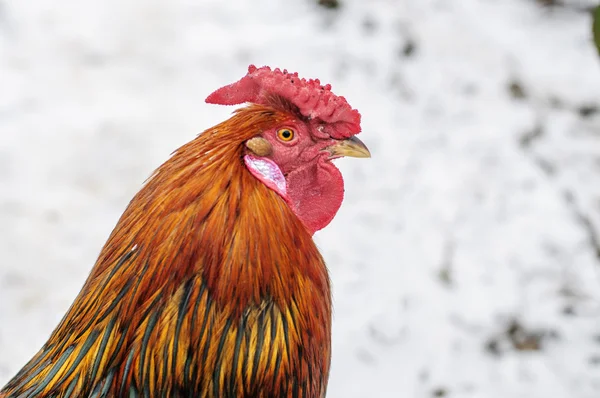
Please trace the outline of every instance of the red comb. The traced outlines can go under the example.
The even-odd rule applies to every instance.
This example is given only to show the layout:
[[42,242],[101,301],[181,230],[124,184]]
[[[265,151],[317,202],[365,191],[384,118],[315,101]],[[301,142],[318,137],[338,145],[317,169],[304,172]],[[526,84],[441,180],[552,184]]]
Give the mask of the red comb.
[[318,119],[325,123],[335,125],[330,134],[335,138],[347,138],[361,131],[360,124],[360,114],[356,109],[352,109],[343,96],[338,96],[333,93],[329,84],[322,86],[318,79],[300,79],[297,73],[289,73],[285,70],[276,69],[272,71],[267,65],[257,69],[254,65],[250,65],[246,76],[236,82],[218,89],[206,98],[207,103],[226,105],[233,105],[248,102],[265,105],[269,105],[269,98],[273,95],[278,95],[290,101],[297,106],[301,114],[311,119]]

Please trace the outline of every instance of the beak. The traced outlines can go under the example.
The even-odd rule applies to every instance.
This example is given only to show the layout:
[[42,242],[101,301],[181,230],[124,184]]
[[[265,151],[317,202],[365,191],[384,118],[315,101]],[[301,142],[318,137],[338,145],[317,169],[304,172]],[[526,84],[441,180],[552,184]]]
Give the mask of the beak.
[[347,157],[364,158],[370,158],[371,156],[370,152],[365,144],[359,139],[354,136],[350,138],[345,140],[339,141],[325,149],[329,151],[331,159],[343,156]]

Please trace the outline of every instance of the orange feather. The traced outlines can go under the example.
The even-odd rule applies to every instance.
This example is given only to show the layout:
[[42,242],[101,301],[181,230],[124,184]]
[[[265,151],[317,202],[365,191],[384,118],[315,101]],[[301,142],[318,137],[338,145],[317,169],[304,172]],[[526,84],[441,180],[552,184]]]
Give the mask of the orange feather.
[[262,397],[321,397],[325,395],[330,363],[331,301],[327,269],[308,231],[282,198],[250,174],[243,163],[244,142],[262,131],[292,118],[291,114],[262,105],[250,105],[182,147],[158,169],[128,206],[105,245],[87,281],[71,307],[46,344],[0,393],[1,397],[107,397],[128,396],[207,397],[229,396]]

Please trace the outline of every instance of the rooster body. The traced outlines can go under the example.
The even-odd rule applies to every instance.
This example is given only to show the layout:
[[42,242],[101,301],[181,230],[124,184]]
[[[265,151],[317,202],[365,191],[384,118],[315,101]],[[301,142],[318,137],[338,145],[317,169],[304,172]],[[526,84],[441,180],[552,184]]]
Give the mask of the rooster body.
[[[319,192],[309,190],[313,184],[336,174],[319,175],[320,171],[297,160],[312,150],[307,148],[285,159],[286,148],[297,148],[313,129],[312,123],[326,124],[317,114],[307,118],[296,103],[256,75],[263,70],[268,78],[283,76],[284,83],[298,76],[251,66],[249,75],[257,88],[228,86],[213,94],[213,103],[228,103],[240,100],[233,95],[245,92],[252,104],[237,111],[230,119],[210,129],[176,151],[172,157],[159,168],[130,203],[106,243],[84,287],[45,345],[0,392],[0,397],[324,397],[329,373],[331,341],[331,295],[327,268],[312,239],[312,233],[330,221],[337,208],[338,190],[325,187]],[[337,141],[356,146],[358,142],[331,138],[313,151],[322,158],[323,148],[337,148],[328,152],[331,158],[340,155]],[[298,145],[290,146],[283,138],[282,127],[295,135]],[[315,211],[309,202],[320,195],[329,201]]]

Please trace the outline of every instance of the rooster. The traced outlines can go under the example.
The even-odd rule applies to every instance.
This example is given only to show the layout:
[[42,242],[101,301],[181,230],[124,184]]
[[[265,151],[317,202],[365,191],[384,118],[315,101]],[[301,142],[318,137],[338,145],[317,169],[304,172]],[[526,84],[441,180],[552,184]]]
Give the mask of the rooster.
[[368,149],[355,135],[360,132],[360,113],[318,80],[304,80],[295,73],[251,65],[245,77],[210,94],[207,103],[226,105],[249,103],[235,112],[230,119],[210,128],[174,152],[171,158],[158,168],[129,204],[103,248],[80,293],[44,346],[0,392],[1,397],[325,397],[330,363],[332,308],[329,277],[325,263],[311,237],[331,221],[342,203],[344,190],[342,176],[331,160],[344,156],[370,157]]

